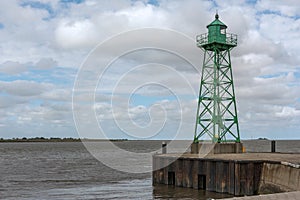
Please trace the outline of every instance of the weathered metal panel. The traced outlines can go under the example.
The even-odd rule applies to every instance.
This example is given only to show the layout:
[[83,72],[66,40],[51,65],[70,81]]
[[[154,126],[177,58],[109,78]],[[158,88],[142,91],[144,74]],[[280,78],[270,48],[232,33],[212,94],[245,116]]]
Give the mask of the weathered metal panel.
[[245,194],[248,195],[253,195],[254,193],[253,187],[254,185],[254,163],[252,162],[246,164],[246,171],[247,175],[246,180],[246,189]]
[[221,162],[216,162],[216,192],[225,193],[229,192],[228,191],[229,175],[229,166],[228,162],[227,162],[219,161]]
[[183,165],[183,159],[178,159],[176,162],[176,168],[175,172],[176,180],[176,184],[174,185],[181,187],[183,186],[183,171],[182,173]]
[[228,187],[229,183],[229,164],[228,162],[224,162],[223,165],[223,177],[222,181],[223,180],[221,184],[222,189],[222,193],[228,193],[229,191]]
[[170,171],[175,171],[176,167],[176,161],[174,162],[173,163],[171,159],[168,159],[168,162],[172,164],[169,164],[168,169]]
[[189,160],[185,159],[187,160],[183,160],[183,187],[192,187],[193,179],[192,181],[193,175],[192,177],[193,165],[193,161]]
[[222,188],[223,176],[223,163],[221,162],[216,162],[216,168],[215,173],[216,177],[215,181],[216,180],[215,186],[216,190],[214,191],[218,192],[222,192]]
[[192,165],[192,186],[194,189],[198,189],[199,188],[198,183],[199,166],[200,161],[201,160],[193,160],[192,163],[193,167]]
[[246,194],[247,190],[247,164],[243,163],[238,164],[240,165],[240,193],[242,194]]
[[199,161],[198,170],[198,174],[207,174],[207,162],[205,160],[201,160]]
[[165,169],[164,168],[160,168],[162,167],[162,162],[163,164],[164,160],[163,158],[154,157],[153,160],[153,184],[157,184],[155,183],[161,184],[165,184],[165,178],[164,173]]
[[235,169],[234,175],[235,173],[234,184],[234,189],[235,187],[234,191],[234,195],[241,195],[240,188],[240,165],[239,163],[235,163],[235,167],[234,171]]
[[259,186],[261,178],[262,169],[263,163],[261,162],[259,163],[255,163],[254,168],[255,173],[254,174],[254,185],[253,192],[254,194],[258,194],[259,190]]
[[207,186],[207,190],[210,191],[216,191],[216,163],[215,161],[211,161],[207,162],[207,180],[206,178]]
[[239,164],[240,166],[240,194],[245,195],[253,195],[254,193],[254,166],[253,162],[244,162]]
[[228,193],[230,194],[234,194],[235,192],[235,162],[233,161],[231,162],[229,162],[228,165]]

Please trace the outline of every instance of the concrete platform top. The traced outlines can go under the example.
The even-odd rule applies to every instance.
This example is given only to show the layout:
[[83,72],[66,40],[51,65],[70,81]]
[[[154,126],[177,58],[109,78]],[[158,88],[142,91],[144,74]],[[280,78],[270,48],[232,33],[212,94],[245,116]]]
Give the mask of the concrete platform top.
[[157,154],[154,156],[164,157],[168,157],[173,158],[177,157],[191,159],[208,159],[236,161],[261,161],[276,162],[287,165],[291,165],[293,167],[300,168],[300,154],[298,153],[292,154],[294,153],[245,153],[223,154],[207,154],[209,155],[195,154],[186,153],[182,154],[170,153],[168,154]]
[[300,191],[297,191],[295,192],[279,193],[275,194],[263,195],[254,196],[240,197],[228,198],[225,200],[284,200],[282,199],[291,200],[300,200]]

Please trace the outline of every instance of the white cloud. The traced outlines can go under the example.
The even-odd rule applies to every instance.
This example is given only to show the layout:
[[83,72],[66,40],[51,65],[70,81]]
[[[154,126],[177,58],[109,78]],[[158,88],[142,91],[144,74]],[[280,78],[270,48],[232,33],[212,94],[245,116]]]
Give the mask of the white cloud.
[[35,68],[38,69],[50,69],[56,67],[57,67],[57,62],[52,58],[43,58],[41,59],[36,63]]
[[19,98],[11,96],[0,96],[0,107],[1,109],[5,109],[10,107],[14,107],[19,104],[23,104],[28,102],[29,101],[25,98]]
[[285,106],[283,107],[282,107],[280,111],[275,114],[276,117],[285,118],[285,119],[289,119],[293,118],[298,117],[300,116],[300,110],[296,110],[296,109],[292,107]]
[[64,48],[75,48],[94,45],[97,40],[96,41],[97,36],[97,32],[95,26],[90,20],[86,19],[82,20],[74,21],[63,20],[58,26],[55,32],[56,38],[58,45],[63,47]]
[[0,81],[0,91],[11,95],[20,96],[35,96],[40,95],[44,92],[48,90],[52,89],[52,85],[44,83],[39,83],[32,81],[21,80],[18,80],[9,82]]
[[14,75],[18,75],[27,72],[32,69],[34,70],[36,69],[41,70],[45,70],[57,67],[57,61],[56,61],[52,58],[42,58],[34,64],[31,62],[23,63],[16,61],[7,61],[1,64],[0,65],[0,73],[1,73],[13,76]]
[[[29,135],[39,134],[50,127],[58,133],[70,131],[74,134],[74,127],[72,123],[71,98],[73,74],[61,73],[54,70],[58,67],[71,67],[77,69],[91,48],[100,42],[118,33],[138,28],[153,27],[171,29],[182,32],[193,38],[198,34],[206,33],[206,27],[214,18],[215,10],[218,9],[221,21],[228,25],[228,32],[238,33],[238,45],[232,52],[232,61],[242,133],[248,137],[254,134],[253,127],[260,134],[272,137],[279,137],[281,133],[271,134],[283,123],[296,130],[292,132],[300,131],[299,101],[300,97],[299,89],[300,44],[299,40],[300,22],[298,15],[300,11],[299,3],[295,0],[287,1],[272,0],[257,1],[257,3],[245,3],[248,1],[201,1],[197,0],[177,1],[160,0],[158,5],[151,5],[144,1],[117,0],[109,1],[101,1],[87,0],[79,4],[70,4],[64,7],[60,1],[41,0],[40,2],[49,4],[55,13],[51,19],[47,10],[20,5],[20,1],[0,1],[0,22],[5,26],[0,31],[0,74],[3,79],[0,83],[1,96],[0,97],[1,106],[0,113],[3,118],[0,129],[18,132],[13,124],[18,123],[22,128],[27,127]],[[171,66],[191,82],[193,88],[199,88],[199,74],[177,59],[160,52],[141,52],[126,57],[111,67],[106,76],[106,82],[96,96],[96,108],[99,113],[99,117],[112,126],[112,116],[109,109],[110,93],[114,85],[127,70],[135,66],[148,63],[154,58],[159,63]],[[178,118],[178,105],[169,99],[159,100],[153,98],[169,92],[158,87],[145,87],[136,93],[155,100],[128,106],[126,98],[118,93],[113,99],[118,101],[119,111],[116,116],[124,117],[121,112],[129,112],[130,116],[139,123],[144,124],[140,120],[144,117],[147,123],[149,115],[149,103],[157,103],[164,107],[175,128]],[[120,85],[119,92],[126,96],[129,89],[140,81],[154,79],[178,89],[181,96],[186,91],[180,78],[152,67],[147,70],[137,71],[128,74],[126,84]],[[182,113],[188,116],[194,126],[195,100],[188,97],[182,101]],[[156,120],[165,115],[157,108],[152,114]],[[198,49],[198,53],[188,52],[192,56],[199,58],[199,67],[203,53]],[[178,49],[184,51],[188,49],[182,44],[178,44]],[[86,95],[81,95],[82,102],[86,100]],[[107,56],[111,53],[113,49],[107,49]],[[132,41],[124,41],[120,46]],[[193,133],[186,133],[192,138]]]
[[72,92],[70,88],[52,88],[53,89],[44,91],[40,98],[42,98],[49,101],[61,101],[70,102],[71,100],[71,98]]
[[0,72],[3,73],[12,75],[17,74],[24,72],[28,70],[28,67],[25,65],[15,61],[7,61],[2,64],[1,64],[0,68]]
[[290,17],[294,16],[298,14],[300,10],[299,3],[297,0],[282,1],[278,0],[265,0],[263,1],[258,1],[256,8],[262,11],[269,11],[278,12],[282,14],[283,15],[290,16]]

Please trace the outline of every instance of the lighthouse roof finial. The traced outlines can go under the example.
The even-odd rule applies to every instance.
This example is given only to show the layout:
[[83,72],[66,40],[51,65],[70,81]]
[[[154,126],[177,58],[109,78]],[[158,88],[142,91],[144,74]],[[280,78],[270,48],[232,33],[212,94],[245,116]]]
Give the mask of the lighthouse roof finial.
[[216,10],[216,12],[215,19],[219,19],[218,10]]
[[223,28],[227,28],[227,27],[224,23],[219,20],[218,10],[217,12],[216,10],[215,19],[215,20],[208,25],[207,26],[208,29],[210,26],[221,26]]

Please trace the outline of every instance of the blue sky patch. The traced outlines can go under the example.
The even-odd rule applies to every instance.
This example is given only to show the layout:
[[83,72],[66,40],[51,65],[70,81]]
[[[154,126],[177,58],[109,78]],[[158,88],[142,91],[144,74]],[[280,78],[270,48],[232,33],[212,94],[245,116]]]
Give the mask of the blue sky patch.
[[51,69],[44,70],[32,69],[31,69],[25,73],[23,73],[15,75],[9,75],[2,73],[0,73],[0,80],[8,82],[10,82],[18,80],[32,81],[33,80],[38,83],[47,83],[64,86],[71,86],[73,85],[75,76],[77,72],[77,70],[71,68],[67,68],[58,67]]
[[177,97],[171,94],[170,95],[150,96],[151,95],[147,96],[138,94],[133,94],[130,99],[130,105],[133,106],[137,106],[142,105],[148,107],[156,103],[164,100],[173,101],[180,101],[185,100],[187,101],[195,99],[196,97],[192,95],[183,95],[177,96]]
[[41,83],[43,82],[47,83],[51,83],[57,85],[69,86],[73,85],[74,79],[73,77],[75,76],[77,71],[73,69],[69,68],[63,68],[57,67],[53,69],[44,70],[40,70],[32,69],[28,75],[27,78],[33,78],[34,76],[34,80]]
[[72,3],[79,4],[84,2],[86,0],[60,0],[60,3]]
[[248,4],[252,4],[255,5],[256,4],[258,0],[246,0],[247,5]]
[[291,16],[284,14],[279,11],[275,10],[265,10],[257,12],[257,15],[276,15],[284,17],[290,18],[295,20],[300,19],[300,15]]
[[294,76],[297,78],[300,78],[300,72],[294,72]]
[[[213,7],[210,9],[214,9],[218,8],[218,5],[216,1],[215,0],[211,0],[212,4]],[[215,13],[217,10],[214,10]]]
[[176,97],[172,96],[145,96],[137,94],[133,94],[130,99],[130,104],[133,106],[137,106],[142,105],[148,107],[160,101],[165,100],[170,100],[168,101],[176,100]]
[[148,0],[148,2],[147,3],[155,6],[159,6],[159,4],[158,0]]
[[257,12],[258,15],[272,15],[270,14],[276,15],[280,15],[281,17],[281,13],[279,11],[271,10],[265,10]]
[[49,18],[51,18],[55,17],[56,14],[54,10],[50,4],[48,3],[44,3],[37,1],[24,1],[20,4],[22,7],[26,7],[28,6],[35,9],[46,10],[48,12],[49,16],[50,17],[44,19],[47,20]]
[[282,73],[278,73],[280,74],[270,74],[259,76],[257,77],[260,78],[265,78],[263,79],[274,78],[278,77],[285,74]]

